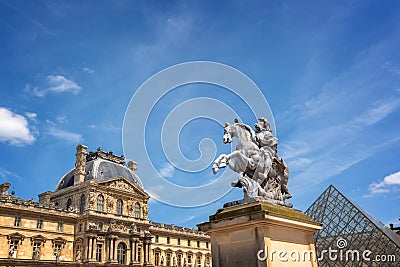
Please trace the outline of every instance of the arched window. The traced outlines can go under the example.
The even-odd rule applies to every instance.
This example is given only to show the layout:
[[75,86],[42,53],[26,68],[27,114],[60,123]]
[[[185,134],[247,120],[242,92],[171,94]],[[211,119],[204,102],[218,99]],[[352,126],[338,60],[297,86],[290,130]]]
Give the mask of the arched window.
[[80,209],[79,209],[81,213],[84,211],[85,205],[85,196],[86,195],[82,194],[80,200]]
[[97,198],[97,211],[103,211],[104,207],[104,196],[101,194],[99,194]]
[[123,213],[123,201],[120,199],[118,199],[117,202],[117,213],[118,215],[122,215]]
[[55,203],[55,208],[59,208],[59,202],[57,200]]
[[137,201],[135,204],[135,218],[140,218],[140,205]]
[[125,264],[126,262],[126,245],[122,242],[120,242],[117,247],[117,256],[118,264]]
[[72,199],[70,198],[68,198],[66,206],[66,210],[69,211],[72,205]]

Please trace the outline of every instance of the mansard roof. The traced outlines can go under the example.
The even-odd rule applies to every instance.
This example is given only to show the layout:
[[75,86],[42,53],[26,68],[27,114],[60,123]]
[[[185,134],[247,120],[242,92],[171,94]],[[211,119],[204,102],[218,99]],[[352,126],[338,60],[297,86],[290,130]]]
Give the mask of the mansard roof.
[[[143,186],[141,181],[139,177],[123,164],[119,163],[99,157],[92,156],[86,164],[85,172],[86,174],[84,180],[94,180],[103,181],[119,177],[123,177],[127,179],[131,182],[138,187],[143,190]],[[56,187],[56,191],[69,187],[74,185],[74,168],[61,178]]]

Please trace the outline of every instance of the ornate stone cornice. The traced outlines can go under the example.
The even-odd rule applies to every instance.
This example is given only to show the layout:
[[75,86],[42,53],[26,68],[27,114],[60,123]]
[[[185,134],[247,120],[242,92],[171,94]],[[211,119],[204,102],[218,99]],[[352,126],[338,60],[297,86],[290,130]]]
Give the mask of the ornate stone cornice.
[[99,146],[95,152],[91,151],[87,154],[86,159],[87,162],[98,158],[104,159],[118,164],[125,165],[125,159],[123,155],[119,156],[118,155],[114,155],[112,151],[106,152],[102,151],[102,150]]

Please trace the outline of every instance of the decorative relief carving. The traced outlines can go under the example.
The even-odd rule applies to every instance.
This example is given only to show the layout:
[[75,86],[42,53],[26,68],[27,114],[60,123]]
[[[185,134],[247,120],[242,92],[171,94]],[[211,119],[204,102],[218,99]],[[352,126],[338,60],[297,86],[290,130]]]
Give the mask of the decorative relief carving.
[[125,159],[123,155],[120,156],[114,155],[112,151],[107,152],[101,151],[103,150],[99,147],[98,147],[96,152],[91,151],[87,154],[86,159],[86,161],[90,161],[98,158],[105,159],[114,162],[118,164],[124,165],[125,163]]
[[94,193],[91,193],[89,196],[89,208],[94,208],[96,203],[96,197]]
[[126,183],[122,181],[118,180],[116,181],[111,182],[109,186],[112,188],[116,188],[117,189],[127,191],[131,191],[129,192],[133,191],[133,187]]
[[112,212],[114,208],[114,202],[113,198],[112,198],[109,196],[107,196],[106,200],[106,204],[107,212]]
[[89,222],[88,225],[88,229],[91,230],[95,230],[99,227],[97,227],[97,223],[93,222]]
[[146,202],[143,206],[142,211],[143,217],[144,219],[148,219],[148,206]]
[[120,231],[125,232],[127,231],[127,227],[126,226],[122,221],[118,221],[114,219],[113,218],[110,222],[109,227],[109,231]]
[[128,213],[128,216],[131,216],[133,214],[134,208],[134,204],[132,200],[132,197],[129,201],[128,199],[127,209]]

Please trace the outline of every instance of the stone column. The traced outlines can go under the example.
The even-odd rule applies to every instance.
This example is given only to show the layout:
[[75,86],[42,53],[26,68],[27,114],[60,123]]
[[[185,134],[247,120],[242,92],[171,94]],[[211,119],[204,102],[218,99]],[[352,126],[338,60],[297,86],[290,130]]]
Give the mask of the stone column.
[[113,259],[114,261],[117,259],[116,252],[117,254],[116,242],[116,238],[114,238],[113,241]]
[[151,261],[150,262],[151,254],[151,244],[149,241],[148,246],[148,252],[147,256],[148,254],[148,258],[147,262],[150,263]]
[[147,261],[147,257],[146,250],[147,250],[146,247],[146,240],[143,240],[143,247],[142,245],[143,249],[143,262],[145,265]]
[[90,260],[91,258],[91,252],[92,240],[90,236],[86,239],[88,240],[87,253],[87,260]]
[[113,251],[113,247],[114,249],[113,244],[113,238],[110,237],[109,240],[109,259],[107,259],[111,262],[113,259],[113,253],[114,255]]
[[96,259],[97,245],[97,237],[93,237],[93,248],[92,255],[93,253],[92,259],[96,260],[94,259]]

